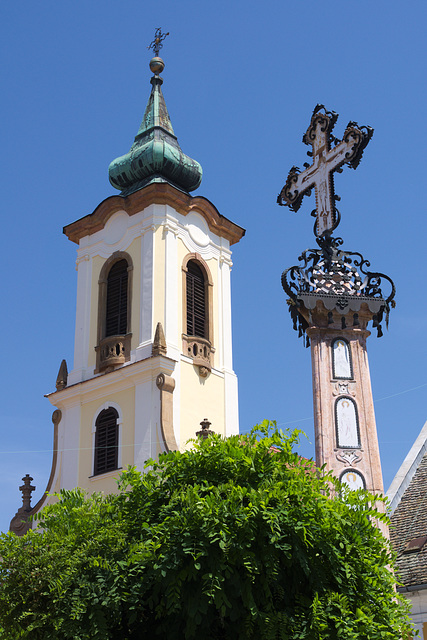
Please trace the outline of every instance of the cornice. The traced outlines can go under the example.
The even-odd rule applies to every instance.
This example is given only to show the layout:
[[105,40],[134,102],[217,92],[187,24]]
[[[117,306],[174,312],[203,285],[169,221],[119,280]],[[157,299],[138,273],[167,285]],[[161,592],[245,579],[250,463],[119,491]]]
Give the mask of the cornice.
[[229,240],[230,244],[235,244],[244,236],[245,230],[220,214],[216,208],[209,200],[202,196],[192,196],[181,191],[166,183],[153,183],[127,196],[114,195],[106,199],[98,205],[94,212],[64,227],[63,232],[70,240],[78,244],[81,238],[103,229],[109,218],[118,211],[124,211],[130,216],[134,215],[143,210],[152,204],[164,204],[169,205],[184,216],[192,212],[196,212],[203,216],[212,232]]
[[169,375],[173,372],[176,363],[166,356],[154,356],[135,362],[130,363],[115,370],[104,374],[95,376],[87,380],[81,381],[57,391],[45,395],[53,405],[63,409],[68,408],[74,404],[80,404],[82,400],[87,401],[89,396],[91,400],[104,397],[113,387],[115,391],[120,392],[151,379],[161,372],[164,372]]

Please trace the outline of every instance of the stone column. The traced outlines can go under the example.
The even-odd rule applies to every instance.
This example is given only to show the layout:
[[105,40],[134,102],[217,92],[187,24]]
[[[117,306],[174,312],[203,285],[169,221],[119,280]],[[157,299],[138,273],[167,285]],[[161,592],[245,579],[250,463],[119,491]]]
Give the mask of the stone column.
[[[315,310],[310,313],[300,308],[301,313],[312,320],[306,330],[311,346],[316,463],[319,467],[326,463],[327,468],[334,471],[335,475],[350,484],[365,486],[370,492],[383,493],[383,485],[366,343],[367,337],[371,334],[366,328],[367,323],[372,317],[367,307],[363,313],[356,314],[356,322],[353,314],[331,316],[322,303],[318,303]],[[336,362],[340,357],[343,363]]]

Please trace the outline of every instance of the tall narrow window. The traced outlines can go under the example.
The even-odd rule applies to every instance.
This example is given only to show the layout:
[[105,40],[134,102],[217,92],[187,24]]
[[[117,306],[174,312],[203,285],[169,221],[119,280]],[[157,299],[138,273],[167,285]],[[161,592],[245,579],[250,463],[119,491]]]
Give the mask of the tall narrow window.
[[204,274],[201,269],[195,261],[192,260],[187,263],[186,286],[187,328],[187,335],[207,338],[206,331],[206,291]]
[[116,335],[123,335],[127,333],[128,284],[128,265],[126,260],[122,259],[114,263],[108,274],[107,283],[106,317],[105,326],[105,337]]
[[98,282],[99,286],[97,344],[95,348],[97,354],[96,373],[112,371],[116,367],[121,366],[130,359],[132,333],[131,332],[131,308],[133,263],[130,255],[120,251],[113,254],[107,259],[101,269]]
[[183,262],[183,330],[182,334],[183,342],[183,353],[193,361],[193,365],[198,368],[200,377],[206,377],[212,369],[213,365],[213,282],[209,267],[199,254],[193,253],[186,256]]
[[98,475],[118,468],[118,412],[113,408],[110,407],[100,412],[97,418],[95,425],[96,429],[95,434],[95,446],[94,469],[94,475]]

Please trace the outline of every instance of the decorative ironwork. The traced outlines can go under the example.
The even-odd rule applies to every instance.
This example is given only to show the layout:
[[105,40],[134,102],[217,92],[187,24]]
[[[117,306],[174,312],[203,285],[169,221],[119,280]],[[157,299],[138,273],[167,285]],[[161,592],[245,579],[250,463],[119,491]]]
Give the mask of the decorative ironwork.
[[[307,310],[314,309],[318,300],[321,299],[328,310],[328,323],[333,323],[332,310],[335,309],[342,317],[342,329],[346,327],[345,315],[353,311],[353,326],[359,326],[359,313],[362,303],[366,303],[372,315],[373,326],[377,328],[378,337],[382,336],[381,324],[384,314],[387,328],[390,308],[395,306],[395,287],[392,280],[383,273],[369,271],[370,263],[358,252],[345,251],[340,248],[343,243],[342,239],[326,235],[316,239],[320,249],[307,249],[298,258],[303,264],[286,269],[282,274],[282,287],[289,297],[290,312],[294,322],[294,328],[303,336],[309,323],[297,312],[302,303]],[[382,291],[382,287],[385,282],[390,290],[386,298]]]
[[290,171],[286,182],[277,199],[278,205],[289,206],[294,213],[300,208],[303,197],[311,194],[311,189],[315,188],[316,202],[316,208],[311,214],[316,217],[314,228],[315,235],[319,237],[331,233],[339,225],[340,215],[334,203],[340,199],[334,192],[333,171],[341,172],[344,164],[356,169],[362,157],[364,150],[373,134],[373,128],[365,126],[359,126],[356,122],[350,121],[344,133],[342,142],[331,134],[339,115],[332,111],[327,111],[324,105],[317,104],[314,110],[310,124],[302,139],[304,143],[312,146],[312,151],[307,152],[308,156],[313,158],[313,164],[304,163],[305,170],[301,171],[298,167],[293,166]]
[[157,28],[155,32],[154,38],[153,40],[147,48],[148,50],[153,49],[153,51],[156,57],[158,57],[160,49],[163,48],[163,44],[162,44],[164,40],[169,34],[169,32],[165,33],[161,33],[161,28]]

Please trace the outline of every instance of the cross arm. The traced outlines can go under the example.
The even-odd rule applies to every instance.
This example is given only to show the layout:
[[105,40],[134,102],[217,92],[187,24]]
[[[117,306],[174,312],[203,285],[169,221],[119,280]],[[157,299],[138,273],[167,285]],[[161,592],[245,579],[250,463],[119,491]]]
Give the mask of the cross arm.
[[292,211],[297,212],[301,205],[302,200],[305,195],[310,195],[311,189],[315,183],[315,178],[309,170],[310,168],[305,169],[302,173],[298,167],[293,166],[289,173],[285,184],[278,196],[277,201],[279,205],[285,206],[289,206]]
[[343,141],[347,144],[349,148],[345,155],[345,159],[343,163],[347,163],[351,168],[356,169],[360,162],[365,148],[374,134],[374,128],[367,126],[360,126],[355,122],[350,121],[348,124],[343,136]]

